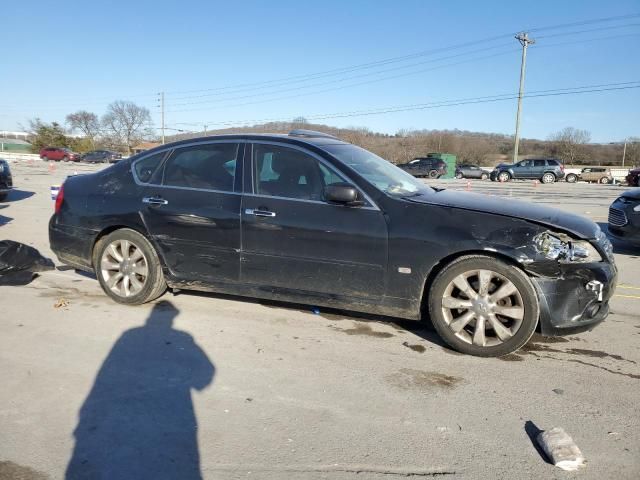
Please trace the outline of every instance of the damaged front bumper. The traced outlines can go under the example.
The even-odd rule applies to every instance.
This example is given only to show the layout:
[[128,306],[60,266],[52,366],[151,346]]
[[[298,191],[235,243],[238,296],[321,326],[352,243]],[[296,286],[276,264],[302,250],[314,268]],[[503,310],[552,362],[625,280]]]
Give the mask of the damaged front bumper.
[[554,336],[572,334],[590,330],[606,319],[609,312],[609,301],[614,294],[617,278],[617,269],[614,263],[604,261],[595,263],[574,265],[563,265],[559,277],[533,276],[532,280],[538,293],[540,308],[540,325],[541,333],[546,336]]

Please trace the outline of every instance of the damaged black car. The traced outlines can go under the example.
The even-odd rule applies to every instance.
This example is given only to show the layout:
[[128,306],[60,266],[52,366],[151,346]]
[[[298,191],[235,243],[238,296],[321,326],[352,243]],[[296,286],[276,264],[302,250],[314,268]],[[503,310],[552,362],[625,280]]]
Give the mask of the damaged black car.
[[230,135],[185,140],[146,151],[96,173],[69,177],[61,188],[49,226],[50,246],[62,263],[95,273],[106,294],[119,303],[137,305],[156,299],[169,288],[210,291],[323,306],[432,322],[444,341],[461,352],[481,356],[499,356],[513,352],[526,343],[537,328],[545,335],[560,335],[589,330],[606,318],[617,275],[611,245],[598,226],[589,219],[541,206],[470,193],[431,188],[375,154],[325,134],[295,130],[287,135]]

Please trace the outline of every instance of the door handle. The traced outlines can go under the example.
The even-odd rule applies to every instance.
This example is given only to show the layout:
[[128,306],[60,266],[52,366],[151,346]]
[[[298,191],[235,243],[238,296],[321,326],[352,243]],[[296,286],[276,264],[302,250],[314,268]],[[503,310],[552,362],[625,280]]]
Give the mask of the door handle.
[[246,209],[244,214],[251,215],[252,215],[260,217],[275,217],[276,213],[271,211],[256,209]]
[[164,199],[156,197],[144,197],[142,200],[143,203],[156,206],[167,205],[168,201]]

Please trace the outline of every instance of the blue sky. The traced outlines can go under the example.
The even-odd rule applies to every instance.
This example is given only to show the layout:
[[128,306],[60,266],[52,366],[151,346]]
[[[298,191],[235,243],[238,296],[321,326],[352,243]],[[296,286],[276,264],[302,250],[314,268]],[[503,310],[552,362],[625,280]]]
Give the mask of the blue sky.
[[[640,17],[554,29],[545,27],[594,19],[640,13],[638,0],[502,2],[397,0],[393,1],[252,1],[218,2],[209,0],[170,2],[137,0],[101,2],[58,2],[41,1],[4,2],[0,43],[3,47],[0,81],[0,129],[16,130],[30,118],[63,121],[66,114],[82,108],[102,115],[109,101],[127,99],[150,108],[156,128],[161,124],[156,92],[166,91],[166,125],[176,128],[201,130],[203,123],[214,129],[224,123],[348,112],[512,93],[517,92],[521,53],[513,32],[537,28],[530,35],[538,40],[528,52],[526,91],[640,81]],[[543,138],[567,125],[591,131],[593,141],[607,142],[640,135],[640,88],[597,93],[524,99],[522,136]],[[363,126],[391,134],[401,129],[461,129],[513,134],[516,100],[510,100],[382,114],[329,119],[320,122],[338,126]],[[404,60],[336,72],[341,69],[415,54]]]

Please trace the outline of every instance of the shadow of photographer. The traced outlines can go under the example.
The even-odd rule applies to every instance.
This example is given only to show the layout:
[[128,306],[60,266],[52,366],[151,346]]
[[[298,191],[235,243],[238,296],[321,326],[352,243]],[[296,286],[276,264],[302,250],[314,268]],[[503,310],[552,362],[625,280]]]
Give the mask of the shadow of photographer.
[[93,386],[80,411],[78,425],[74,431],[75,447],[66,471],[66,479],[201,479],[196,419],[191,394],[191,389],[202,390],[212,382],[215,371],[214,365],[189,334],[173,328],[173,320],[180,313],[169,301],[161,301],[154,306],[144,326],[128,330],[118,339],[98,372]]

